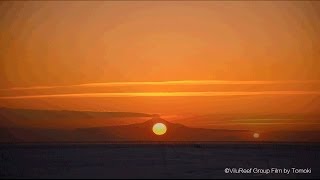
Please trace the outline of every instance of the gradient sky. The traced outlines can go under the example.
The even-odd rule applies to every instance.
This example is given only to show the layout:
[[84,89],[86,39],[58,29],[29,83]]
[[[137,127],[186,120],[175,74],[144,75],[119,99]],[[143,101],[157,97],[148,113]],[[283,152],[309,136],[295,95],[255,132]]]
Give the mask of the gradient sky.
[[270,1],[260,2],[222,1],[184,2],[164,1],[150,2],[146,1],[128,2],[124,1],[68,2],[59,1],[39,2],[0,2],[0,106],[21,108],[128,111],[174,115],[224,113],[318,113],[320,109],[320,2],[312,1],[274,2]]

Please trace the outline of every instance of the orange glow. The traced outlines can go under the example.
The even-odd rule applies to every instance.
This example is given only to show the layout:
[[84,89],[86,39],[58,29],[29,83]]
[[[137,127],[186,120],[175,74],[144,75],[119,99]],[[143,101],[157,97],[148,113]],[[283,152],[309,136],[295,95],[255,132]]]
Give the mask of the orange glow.
[[[106,112],[137,112],[151,115],[156,114],[171,122],[197,128],[236,130],[248,130],[247,138],[267,139],[270,131],[320,131],[320,41],[315,39],[320,39],[320,2],[312,1],[186,1],[83,1],[79,2],[67,1],[9,1],[0,3],[0,107],[21,109],[40,109]],[[22,118],[9,120],[11,124],[41,128],[72,128],[119,125],[144,122],[145,118],[114,118],[106,119],[99,117],[92,119],[89,114],[86,118],[51,121],[43,117],[26,121]],[[1,119],[6,119],[8,114],[0,114]],[[257,130],[264,133],[262,137],[259,133],[253,133]],[[170,136],[174,128],[166,124],[170,129]],[[150,125],[146,131],[152,134]]]
[[258,133],[254,133],[253,136],[256,140],[257,139],[260,137],[260,134]]

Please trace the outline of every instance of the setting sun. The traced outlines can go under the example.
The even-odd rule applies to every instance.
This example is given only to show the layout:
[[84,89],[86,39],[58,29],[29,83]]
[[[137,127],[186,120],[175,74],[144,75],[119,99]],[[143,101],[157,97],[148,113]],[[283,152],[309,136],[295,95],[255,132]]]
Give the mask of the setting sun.
[[152,129],[153,131],[156,135],[162,135],[166,133],[167,129],[166,125],[162,123],[156,123],[156,125],[155,123]]

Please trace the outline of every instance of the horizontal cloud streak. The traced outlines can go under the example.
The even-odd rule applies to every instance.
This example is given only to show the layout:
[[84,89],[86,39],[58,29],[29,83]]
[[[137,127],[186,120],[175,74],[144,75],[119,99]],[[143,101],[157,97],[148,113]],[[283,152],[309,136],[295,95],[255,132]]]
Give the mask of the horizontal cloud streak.
[[320,91],[257,91],[253,92],[143,92],[121,93],[86,93],[64,94],[56,94],[38,95],[16,96],[6,96],[0,97],[0,99],[20,99],[41,98],[52,98],[75,97],[80,97],[78,98],[85,97],[194,97],[217,96],[244,96],[267,95],[320,95]]
[[305,80],[297,81],[299,80],[281,81],[236,81],[214,80],[182,80],[180,81],[154,81],[126,82],[118,82],[96,83],[90,83],[73,85],[59,86],[45,86],[23,87],[19,87],[3,89],[0,89],[2,91],[23,90],[49,89],[61,88],[80,87],[103,87],[124,86],[129,86],[150,85],[257,85],[278,84],[316,84],[320,83],[320,80]]

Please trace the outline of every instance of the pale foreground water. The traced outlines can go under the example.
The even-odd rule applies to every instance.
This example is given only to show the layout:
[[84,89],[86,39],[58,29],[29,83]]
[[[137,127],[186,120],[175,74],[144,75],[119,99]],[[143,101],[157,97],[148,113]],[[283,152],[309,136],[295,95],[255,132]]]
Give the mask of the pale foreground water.
[[[4,144],[0,145],[0,178],[311,178],[320,179],[320,144],[256,144],[228,143],[174,144],[158,143],[150,144],[146,143],[142,144],[136,144],[131,144],[21,144],[17,145],[9,144]],[[296,168],[311,169],[311,173],[296,173],[290,172],[289,174],[279,173],[253,173],[254,168],[262,170],[267,170],[273,168],[286,169]],[[247,174],[241,173],[225,173],[226,168],[238,170],[241,168],[252,168],[251,173]]]

